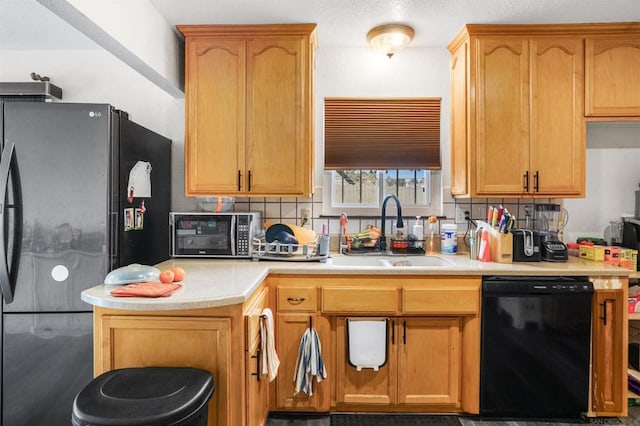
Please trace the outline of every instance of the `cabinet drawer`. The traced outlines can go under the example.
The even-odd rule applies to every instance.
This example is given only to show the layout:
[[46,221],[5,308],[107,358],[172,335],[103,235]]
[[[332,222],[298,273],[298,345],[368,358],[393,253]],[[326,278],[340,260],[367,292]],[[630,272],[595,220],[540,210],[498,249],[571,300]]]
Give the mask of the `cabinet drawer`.
[[475,314],[478,312],[479,297],[479,290],[474,288],[455,289],[435,288],[416,288],[406,289],[403,290],[403,313],[412,314]]
[[299,312],[315,312],[317,309],[317,292],[316,287],[278,287],[277,294],[277,308],[278,312],[286,311]]
[[397,313],[399,307],[398,288],[364,288],[344,287],[336,288],[326,287],[322,289],[322,312],[361,313]]

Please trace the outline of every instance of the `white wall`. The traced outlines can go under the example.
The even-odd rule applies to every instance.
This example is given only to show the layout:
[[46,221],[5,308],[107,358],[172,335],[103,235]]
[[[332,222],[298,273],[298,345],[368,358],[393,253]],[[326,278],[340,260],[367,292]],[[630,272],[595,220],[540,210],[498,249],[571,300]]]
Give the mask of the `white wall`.
[[315,180],[317,184],[322,182],[322,171],[324,155],[324,121],[323,114],[325,97],[442,97],[441,112],[441,149],[443,185],[449,187],[449,137],[450,131],[449,109],[450,80],[449,67],[450,55],[446,48],[409,48],[399,53],[390,59],[370,48],[322,48],[322,39],[316,55],[316,130],[315,151],[316,155]]
[[588,123],[587,132],[586,196],[582,199],[564,199],[564,205],[570,216],[569,221],[565,229],[565,241],[572,241],[579,237],[589,236],[602,238],[604,229],[611,220],[619,220],[622,215],[627,214],[633,215],[635,208],[635,191],[640,190],[640,123],[606,123]]
[[[157,72],[173,86],[179,88],[182,73],[180,67],[181,62],[179,40],[177,36],[158,11],[148,0],[140,0],[134,1],[124,0],[97,1],[93,0],[67,0],[79,11],[91,20],[133,54]],[[79,21],[74,25],[83,25]],[[104,42],[104,36],[99,39]]]

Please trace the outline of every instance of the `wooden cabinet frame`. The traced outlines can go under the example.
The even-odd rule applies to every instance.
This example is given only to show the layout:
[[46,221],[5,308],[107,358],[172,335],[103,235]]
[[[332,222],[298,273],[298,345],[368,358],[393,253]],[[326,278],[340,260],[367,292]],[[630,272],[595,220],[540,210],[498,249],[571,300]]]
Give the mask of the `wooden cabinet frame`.
[[231,320],[226,318],[149,316],[127,315],[104,315],[99,318],[100,334],[98,360],[95,366],[95,375],[118,368],[154,366],[184,366],[205,369],[213,374],[215,390],[208,407],[209,425],[232,425],[235,421],[231,399],[224,397],[230,394],[232,386],[231,373],[234,367],[231,362],[232,356],[230,345]]
[[267,196],[310,196],[313,190],[314,90],[314,57],[316,45],[315,24],[292,24],[288,25],[182,25],[177,27],[185,36],[185,96],[186,118],[185,159],[185,193],[189,196],[214,195]]
[[637,76],[637,71],[640,67],[640,22],[611,26],[609,30],[602,33],[587,36],[585,42],[585,116],[596,121],[623,120],[640,120],[640,82]]
[[215,390],[209,405],[209,426],[227,426],[248,425],[249,419],[266,419],[269,407],[267,403],[269,385],[257,388],[250,385],[248,375],[255,371],[255,360],[250,357],[249,346],[259,347],[256,339],[250,339],[250,334],[259,330],[256,314],[270,303],[267,279],[256,288],[245,303],[214,308],[158,311],[131,311],[94,306],[94,375],[98,375],[116,368],[149,366],[187,366],[206,369],[214,375]]
[[592,319],[593,329],[592,347],[591,414],[598,416],[627,416],[627,388],[626,377],[628,353],[627,292],[628,281],[624,280],[624,287],[619,289],[596,290],[594,294]]
[[586,150],[583,99],[584,60],[583,41],[579,36],[557,35],[553,26],[480,25],[468,25],[449,46],[451,52],[452,98],[451,145],[452,183],[452,196],[477,197],[579,197],[584,195],[584,174]]
[[380,406],[396,406],[396,410],[410,410],[412,406],[430,406],[444,410],[448,407],[454,411],[460,409],[460,373],[462,337],[461,330],[461,319],[457,317],[396,317],[386,318],[389,322],[386,363],[377,370],[367,369],[358,370],[348,362],[348,345],[346,329],[346,317],[336,317],[336,333],[338,341],[336,347],[336,402],[338,406],[356,405],[361,410],[363,405],[368,409],[380,409]]
[[[324,355],[325,364],[329,358],[332,368],[328,367],[331,391],[331,405],[311,404],[311,410],[326,411],[330,409],[374,411],[383,407],[385,411],[440,412],[455,411],[473,413],[479,413],[480,289],[480,277],[452,276],[409,276],[395,277],[339,275],[270,275],[271,284],[278,289],[279,341],[283,349],[289,351],[285,358],[296,356],[299,337],[307,325],[311,308],[314,323],[325,321],[330,325],[329,353]],[[405,378],[399,366],[415,366],[417,343],[401,350],[399,344],[389,345],[389,360],[377,373],[362,371],[354,380],[372,385],[372,393],[356,392],[345,396],[345,364],[344,319],[347,315],[359,317],[386,317],[395,322],[396,340],[402,334],[398,331],[406,320],[409,331],[420,333],[439,333],[437,340],[448,348],[446,361],[439,359],[440,365],[447,365],[446,386],[436,393],[416,394],[415,390],[439,389],[433,384],[428,389],[414,384],[415,377]],[[295,402],[280,395],[276,410],[297,405],[297,409],[304,410],[306,401]],[[294,314],[289,298],[298,300],[301,312]],[[283,386],[292,386],[285,375]],[[289,335],[294,336],[294,343],[288,343]],[[445,376],[436,374],[437,382]]]

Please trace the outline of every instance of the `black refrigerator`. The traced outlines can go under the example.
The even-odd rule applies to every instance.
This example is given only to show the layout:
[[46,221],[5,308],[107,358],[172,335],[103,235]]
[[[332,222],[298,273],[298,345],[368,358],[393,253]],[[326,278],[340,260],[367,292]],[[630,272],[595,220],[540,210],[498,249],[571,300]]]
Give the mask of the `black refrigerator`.
[[154,264],[169,258],[168,214],[170,209],[171,175],[171,141],[129,120],[127,114],[107,104],[86,104],[31,102],[0,102],[0,129],[2,153],[0,159],[0,287],[3,299],[1,321],[1,419],[4,426],[70,424],[73,397],[93,378],[92,323],[92,307],[81,300],[81,291],[102,283],[110,269],[133,263]]

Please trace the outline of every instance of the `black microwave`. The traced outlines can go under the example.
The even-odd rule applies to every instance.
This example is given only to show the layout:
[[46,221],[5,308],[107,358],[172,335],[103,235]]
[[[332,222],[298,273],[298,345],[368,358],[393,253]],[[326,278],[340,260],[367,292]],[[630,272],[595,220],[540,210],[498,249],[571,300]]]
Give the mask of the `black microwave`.
[[210,257],[233,258],[248,258],[252,256],[252,240],[262,229],[261,216],[260,212],[238,212],[220,213],[198,212],[173,212],[169,213],[170,234],[171,240],[170,244],[172,257]]

